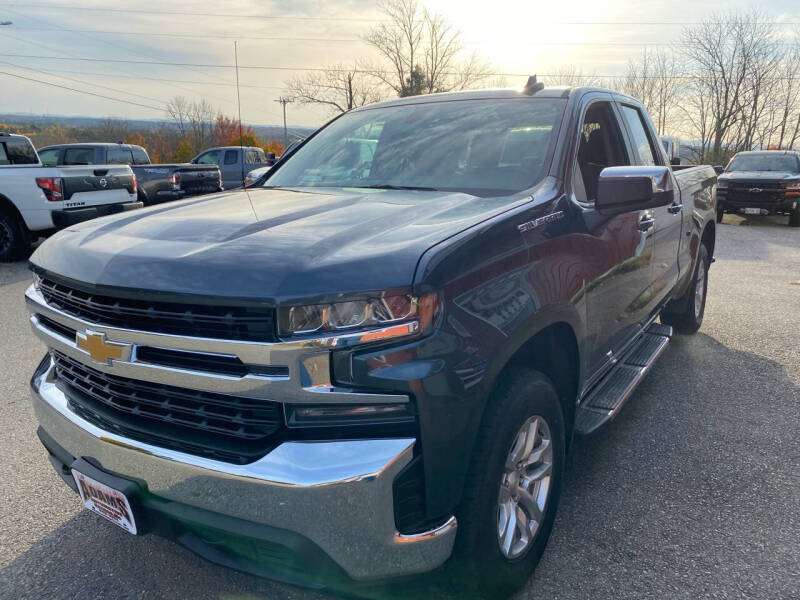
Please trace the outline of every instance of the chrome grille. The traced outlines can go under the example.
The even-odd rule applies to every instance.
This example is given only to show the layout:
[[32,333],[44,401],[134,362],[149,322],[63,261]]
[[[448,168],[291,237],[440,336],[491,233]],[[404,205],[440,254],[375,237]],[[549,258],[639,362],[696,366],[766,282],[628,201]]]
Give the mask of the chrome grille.
[[107,430],[117,432],[141,441],[240,464],[253,461],[270,450],[283,427],[282,407],[279,403],[267,400],[243,398],[133,380],[100,372],[53,350],[51,354],[55,363],[57,381],[69,400],[70,408],[79,415]]
[[41,294],[49,305],[70,315],[93,323],[148,332],[230,340],[278,342],[275,329],[275,308],[259,306],[222,306],[124,298],[105,295],[45,278],[40,283]]

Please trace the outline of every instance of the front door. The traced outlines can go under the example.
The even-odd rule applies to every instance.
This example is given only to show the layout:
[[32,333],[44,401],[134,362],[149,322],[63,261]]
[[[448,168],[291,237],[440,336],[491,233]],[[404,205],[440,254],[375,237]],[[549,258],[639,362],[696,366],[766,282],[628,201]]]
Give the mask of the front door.
[[[658,305],[675,286],[679,273],[678,257],[681,240],[683,214],[679,187],[675,185],[675,195],[673,204],[652,209],[654,221],[654,258],[651,308],[656,309]],[[663,155],[657,146],[652,126],[646,115],[639,107],[623,103],[619,106],[623,120],[626,125],[636,164],[649,166],[664,165]]]
[[600,173],[605,167],[631,165],[631,151],[623,135],[615,108],[610,101],[594,101],[585,109],[571,181],[574,199],[581,205],[585,230],[581,243],[581,252],[586,261],[584,275],[585,285],[586,325],[589,338],[589,353],[586,366],[590,382],[593,375],[599,375],[621,355],[626,345],[638,334],[647,318],[652,292],[651,288],[653,261],[653,211],[637,211],[611,216],[600,215],[594,208]]

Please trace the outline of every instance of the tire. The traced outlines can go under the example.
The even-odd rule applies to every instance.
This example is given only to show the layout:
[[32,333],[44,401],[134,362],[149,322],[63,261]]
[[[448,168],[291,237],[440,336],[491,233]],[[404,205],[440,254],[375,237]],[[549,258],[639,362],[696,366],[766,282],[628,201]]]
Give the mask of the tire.
[[683,298],[669,303],[661,312],[661,323],[671,325],[679,334],[695,334],[702,325],[707,296],[708,282],[708,273],[710,265],[709,255],[706,246],[701,244],[691,284]]
[[721,223],[723,222],[724,214],[724,209],[720,207],[720,208],[717,209],[716,220],[717,223]]
[[800,202],[797,202],[794,208],[790,210],[789,214],[788,227],[800,227]]
[[[549,379],[537,371],[519,368],[511,372],[492,394],[476,444],[472,462],[466,480],[462,502],[456,512],[458,531],[451,569],[451,582],[463,592],[461,597],[476,594],[482,598],[506,598],[522,587],[532,574],[546,546],[556,513],[563,474],[565,446],[565,425],[557,392]],[[520,442],[520,434],[527,440],[534,429],[538,433],[530,457],[541,454],[540,459],[525,468],[517,469],[521,461],[513,461],[513,453],[523,457],[529,446]],[[540,513],[538,520],[528,519],[528,541],[522,538],[513,543],[523,528],[513,528],[514,535],[507,535],[512,526],[511,514],[527,518],[537,512],[533,507],[532,500]],[[531,493],[526,496],[518,492],[523,488],[513,484],[522,473],[529,477],[538,473],[543,474],[540,479],[530,479],[526,487]],[[509,488],[519,495],[517,501],[508,492]],[[505,535],[501,533],[501,524],[506,524]],[[516,466],[508,473],[509,463]],[[507,485],[502,491],[501,481]],[[522,517],[515,522],[524,523]]]
[[16,216],[0,209],[0,262],[12,262],[22,257],[26,252],[30,246],[30,239],[24,226]]

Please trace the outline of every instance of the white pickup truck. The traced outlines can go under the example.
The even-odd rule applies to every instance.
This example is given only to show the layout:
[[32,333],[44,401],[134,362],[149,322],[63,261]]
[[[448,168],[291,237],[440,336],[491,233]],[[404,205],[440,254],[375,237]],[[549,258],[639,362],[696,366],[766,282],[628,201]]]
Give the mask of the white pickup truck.
[[23,256],[34,240],[55,230],[92,218],[142,207],[142,203],[137,201],[136,177],[128,165],[104,165],[53,167],[43,167],[29,139],[25,136],[0,132],[0,262],[9,262]]

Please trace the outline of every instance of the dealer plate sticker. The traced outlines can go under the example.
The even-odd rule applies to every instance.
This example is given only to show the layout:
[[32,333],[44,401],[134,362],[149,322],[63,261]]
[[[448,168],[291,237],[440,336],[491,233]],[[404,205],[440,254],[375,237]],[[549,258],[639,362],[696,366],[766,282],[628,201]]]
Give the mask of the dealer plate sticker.
[[73,469],[72,474],[78,488],[82,502],[86,508],[102,516],[131,534],[137,535],[137,529],[129,501],[123,493],[93,479]]

